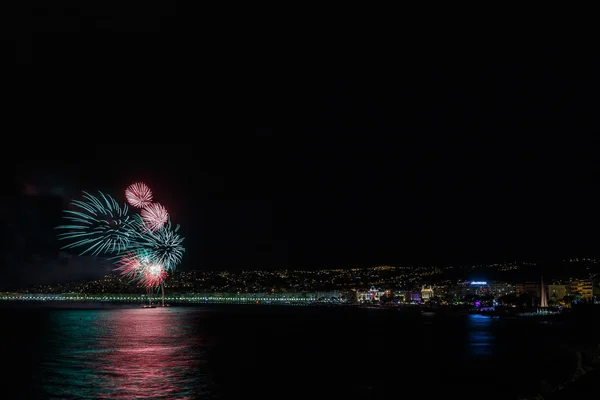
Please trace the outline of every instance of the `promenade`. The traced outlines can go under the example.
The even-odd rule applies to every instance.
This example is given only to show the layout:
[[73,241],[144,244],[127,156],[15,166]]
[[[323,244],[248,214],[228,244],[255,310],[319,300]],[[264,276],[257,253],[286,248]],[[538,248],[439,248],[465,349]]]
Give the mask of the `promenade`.
[[[261,293],[229,294],[204,293],[200,294],[176,294],[166,295],[164,299],[166,303],[180,304],[293,304],[297,305],[322,303],[338,304],[342,302],[339,297],[326,296],[330,293],[299,293],[269,294]],[[162,296],[158,294],[144,295],[122,294],[92,294],[88,295],[78,294],[32,294],[0,293],[0,302],[26,302],[30,303],[39,302],[98,302],[121,303],[135,303],[162,302]]]

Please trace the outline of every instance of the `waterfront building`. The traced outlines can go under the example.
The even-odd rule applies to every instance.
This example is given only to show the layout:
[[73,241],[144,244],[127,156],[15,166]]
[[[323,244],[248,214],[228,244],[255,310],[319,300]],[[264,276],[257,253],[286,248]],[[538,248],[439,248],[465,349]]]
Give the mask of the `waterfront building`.
[[433,289],[431,287],[423,286],[423,287],[420,294],[421,294],[421,300],[427,302],[425,301],[429,301],[434,295]]
[[421,301],[421,293],[417,291],[407,291],[405,294],[405,302],[412,303],[420,303]]
[[372,301],[380,301],[381,297],[385,294],[385,292],[372,286],[368,291],[361,290],[357,291],[357,297],[359,302]]
[[510,294],[515,293],[516,289],[515,285],[504,282],[494,282],[482,281],[476,280],[478,281],[471,281],[459,282],[453,290],[453,294],[455,294],[459,297],[472,296],[486,296],[501,297]]
[[[516,284],[516,291],[517,295],[521,295],[526,294],[532,297],[539,298],[541,297],[541,287],[540,282],[527,282],[523,283]],[[547,284],[545,286],[545,291],[548,292]]]
[[593,299],[593,284],[591,280],[574,280],[569,286],[571,294],[576,295],[580,295],[582,299]]
[[477,285],[471,285],[471,281],[467,281],[463,282],[459,282],[454,288],[453,292],[457,297],[462,298],[469,296],[481,295],[481,286]]
[[500,297],[516,293],[516,285],[504,282],[490,282],[488,285],[489,290],[489,294],[497,298]]
[[563,300],[564,298],[568,293],[568,286],[566,285],[552,284],[548,285],[548,294],[551,299],[559,300]]

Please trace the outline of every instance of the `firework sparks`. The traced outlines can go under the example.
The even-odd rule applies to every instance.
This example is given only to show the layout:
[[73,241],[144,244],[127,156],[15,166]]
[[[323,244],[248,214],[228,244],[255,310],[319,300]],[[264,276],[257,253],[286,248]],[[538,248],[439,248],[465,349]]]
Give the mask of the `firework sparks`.
[[[149,289],[162,288],[164,301],[164,283],[169,271],[173,271],[181,261],[185,250],[182,244],[184,239],[178,233],[179,225],[173,230],[167,209],[159,203],[152,203],[153,194],[146,184],[138,182],[129,186],[124,193],[128,203],[121,205],[113,198],[100,192],[95,196],[83,191],[83,200],[72,200],[70,209],[65,211],[65,219],[69,220],[70,224],[56,227],[67,231],[58,234],[60,240],[73,240],[64,249],[80,247],[84,248],[82,255],[87,253],[92,255],[111,254],[117,265],[116,269],[120,275]],[[140,213],[129,214],[128,202],[132,207],[141,209]]]
[[184,238],[178,234],[179,224],[173,230],[169,219],[166,225],[155,231],[149,231],[143,235],[138,243],[150,256],[152,260],[161,264],[169,271],[173,271],[181,261],[185,250],[182,244]]
[[142,250],[137,252],[128,252],[125,256],[121,258],[116,269],[124,277],[132,281],[140,283],[143,286],[149,288],[156,288],[161,285],[164,280],[167,276],[167,272],[162,264],[151,259],[150,255]]
[[59,234],[59,240],[71,240],[75,241],[61,248],[64,249],[86,247],[80,255],[86,254],[97,255],[103,253],[119,253],[127,249],[140,236],[139,220],[128,214],[127,204],[122,206],[113,198],[100,192],[98,197],[83,191],[83,200],[73,200],[71,204],[75,210],[65,210],[65,219],[69,220],[71,224],[59,226],[55,229],[69,230]]
[[125,191],[125,196],[127,201],[132,207],[139,208],[144,208],[152,204],[153,196],[152,192],[149,187],[145,184],[141,182],[137,182],[130,185]]
[[141,272],[146,264],[150,263],[150,258],[144,254],[140,252],[132,252],[128,251],[123,257],[120,257],[117,263],[118,267],[116,269],[122,276],[130,280],[135,280],[136,278]]
[[169,215],[165,207],[158,203],[153,203],[145,207],[141,212],[141,216],[143,220],[146,227],[151,231],[156,231],[163,227],[168,220],[169,219]]
[[139,280],[142,285],[148,288],[156,288],[160,286],[167,277],[167,273],[163,265],[155,262],[152,262],[146,266],[143,270]]

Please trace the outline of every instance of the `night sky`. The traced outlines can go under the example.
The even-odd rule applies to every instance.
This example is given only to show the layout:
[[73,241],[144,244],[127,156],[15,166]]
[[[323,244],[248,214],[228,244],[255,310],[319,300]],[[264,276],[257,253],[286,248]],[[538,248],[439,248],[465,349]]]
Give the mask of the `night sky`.
[[[227,53],[212,42],[202,47],[198,60],[178,52],[192,41],[175,42],[172,19],[161,28],[145,26],[150,33],[119,40],[90,27],[83,35],[34,39],[31,65],[57,71],[69,62],[77,71],[30,87],[23,125],[33,124],[38,132],[58,128],[56,135],[42,135],[34,140],[17,138],[28,145],[16,163],[5,160],[5,171],[13,171],[15,185],[7,185],[6,198],[22,193],[57,194],[67,200],[82,190],[102,190],[119,197],[128,183],[145,180],[181,227],[187,250],[181,269],[337,268],[383,265],[480,263],[527,259],[532,260],[599,255],[600,149],[594,135],[598,132],[598,56],[582,41],[526,39],[515,42],[454,42],[441,36],[367,46],[323,40],[315,48],[299,47],[301,38],[292,39],[283,47],[274,42],[261,42],[260,49],[239,43]],[[66,102],[53,102],[48,88],[66,90]],[[82,36],[96,41],[84,47]]]

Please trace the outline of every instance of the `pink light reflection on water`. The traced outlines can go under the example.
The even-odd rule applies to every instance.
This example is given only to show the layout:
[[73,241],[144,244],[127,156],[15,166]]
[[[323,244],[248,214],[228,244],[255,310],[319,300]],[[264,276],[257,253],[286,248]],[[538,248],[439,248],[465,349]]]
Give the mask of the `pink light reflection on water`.
[[[70,325],[68,320],[60,322],[74,330],[71,343],[66,340],[55,363],[60,371],[53,381],[54,394],[73,395],[83,398],[156,399],[190,399],[211,394],[207,389],[209,381],[205,366],[205,352],[201,338],[193,324],[199,321],[190,318],[190,313],[184,309],[167,308],[103,310],[71,312],[75,317]],[[90,312],[91,319],[85,324],[78,324],[80,316]]]
[[191,398],[190,388],[194,386],[196,378],[194,372],[200,362],[190,350],[196,340],[192,337],[181,338],[183,333],[181,323],[171,309],[165,308],[128,310],[114,317],[112,328],[114,332],[99,343],[100,347],[110,351],[99,353],[100,359],[98,365],[106,378],[102,381],[103,391],[113,393],[120,398],[127,399],[154,398],[158,397],[186,399]]

